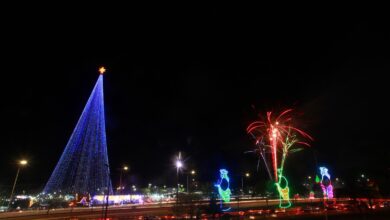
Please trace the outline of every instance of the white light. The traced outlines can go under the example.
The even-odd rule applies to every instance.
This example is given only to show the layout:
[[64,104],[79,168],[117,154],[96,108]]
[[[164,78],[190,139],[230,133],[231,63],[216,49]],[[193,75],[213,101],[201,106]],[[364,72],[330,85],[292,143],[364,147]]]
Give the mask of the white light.
[[176,166],[177,168],[181,168],[183,165],[182,161],[178,160],[177,162],[176,160]]

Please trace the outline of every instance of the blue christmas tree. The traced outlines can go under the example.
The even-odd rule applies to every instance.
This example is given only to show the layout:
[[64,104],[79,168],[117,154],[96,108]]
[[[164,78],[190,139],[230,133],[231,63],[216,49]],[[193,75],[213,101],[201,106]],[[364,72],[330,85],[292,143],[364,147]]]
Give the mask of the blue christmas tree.
[[101,194],[108,191],[112,193],[111,183],[110,179],[105,127],[104,105],[103,86],[103,75],[101,74],[98,79],[79,120],[68,142],[62,155],[44,189],[43,193],[51,193],[72,194],[77,193],[86,194],[88,193],[92,195]]

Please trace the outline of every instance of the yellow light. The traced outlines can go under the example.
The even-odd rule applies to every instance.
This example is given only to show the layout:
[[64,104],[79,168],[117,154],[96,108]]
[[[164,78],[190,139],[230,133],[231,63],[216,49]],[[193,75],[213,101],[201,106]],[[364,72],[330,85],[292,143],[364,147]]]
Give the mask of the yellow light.
[[26,160],[22,160],[18,162],[20,163],[18,164],[23,165],[27,165],[28,161]]
[[196,173],[195,170],[192,170],[191,173],[193,175]]
[[123,169],[123,170],[127,171],[128,170],[128,166],[124,166]]
[[104,68],[103,66],[99,68],[99,72],[102,76],[106,71],[105,66]]
[[246,177],[250,177],[250,173],[246,173],[245,175]]

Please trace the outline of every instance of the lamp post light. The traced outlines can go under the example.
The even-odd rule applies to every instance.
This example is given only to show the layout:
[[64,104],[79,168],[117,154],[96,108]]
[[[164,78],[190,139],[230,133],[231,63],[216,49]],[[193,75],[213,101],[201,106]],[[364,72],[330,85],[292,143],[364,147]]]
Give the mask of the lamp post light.
[[[111,176],[109,166],[108,164],[105,164],[105,166],[107,169],[108,178],[107,179],[107,192],[105,200],[105,205],[103,201],[103,206],[102,206],[104,210],[103,215],[103,219],[107,219],[108,209],[109,204],[109,200],[110,188],[112,187],[110,179],[110,174]],[[103,197],[104,199],[104,196]]]
[[[244,195],[244,175],[242,175],[241,178],[241,184],[242,192]],[[246,178],[249,178],[250,177],[250,173],[248,172],[246,172],[245,175]]]
[[179,174],[180,170],[183,166],[183,164],[181,160],[177,160],[176,162],[177,174],[177,187],[179,187]]
[[196,171],[195,170],[191,170],[191,172],[187,172],[187,180],[186,178],[187,182],[187,193],[189,193],[189,175],[190,173],[193,177],[196,173]]
[[126,166],[123,166],[120,170],[120,174],[119,189],[119,193],[122,194],[122,188],[123,190],[122,182],[122,178],[123,172],[127,172],[129,168],[129,167],[125,165]]
[[176,201],[178,204],[179,188],[179,172],[182,167],[183,167],[183,163],[181,159],[181,154],[179,151],[179,154],[177,158],[175,163],[177,171],[177,184]]
[[27,160],[21,160],[19,161],[18,162],[18,167],[16,175],[12,189],[11,194],[9,199],[8,208],[9,210],[12,201],[15,188],[18,178],[21,167],[27,166],[28,162]]

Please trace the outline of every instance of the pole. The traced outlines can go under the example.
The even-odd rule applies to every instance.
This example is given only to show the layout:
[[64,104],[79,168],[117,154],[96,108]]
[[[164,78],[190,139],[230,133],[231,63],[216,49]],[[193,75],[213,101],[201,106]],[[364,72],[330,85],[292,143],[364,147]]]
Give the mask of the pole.
[[17,181],[20,170],[20,167],[18,167],[18,168],[14,182],[10,197],[8,205],[8,209],[9,209],[11,204],[14,192],[14,191]]
[[119,188],[119,193],[122,194],[122,177],[123,173],[122,168],[120,174]]
[[104,218],[102,219],[107,220],[108,205],[109,201],[109,189],[107,189],[106,204],[105,203]]
[[179,168],[177,168],[177,185],[176,200],[177,205],[178,203],[179,189]]
[[110,190],[109,192],[110,186],[110,173],[108,164],[106,164],[108,171],[107,189],[106,205],[105,208],[104,214],[104,218],[102,219],[106,220],[107,219],[107,215],[109,202],[109,196]]
[[189,175],[187,171],[187,195],[189,192]]
[[237,195],[237,210],[240,211],[239,201],[240,199],[240,195]]
[[241,179],[241,184],[242,194],[244,194],[244,178],[242,174]]

